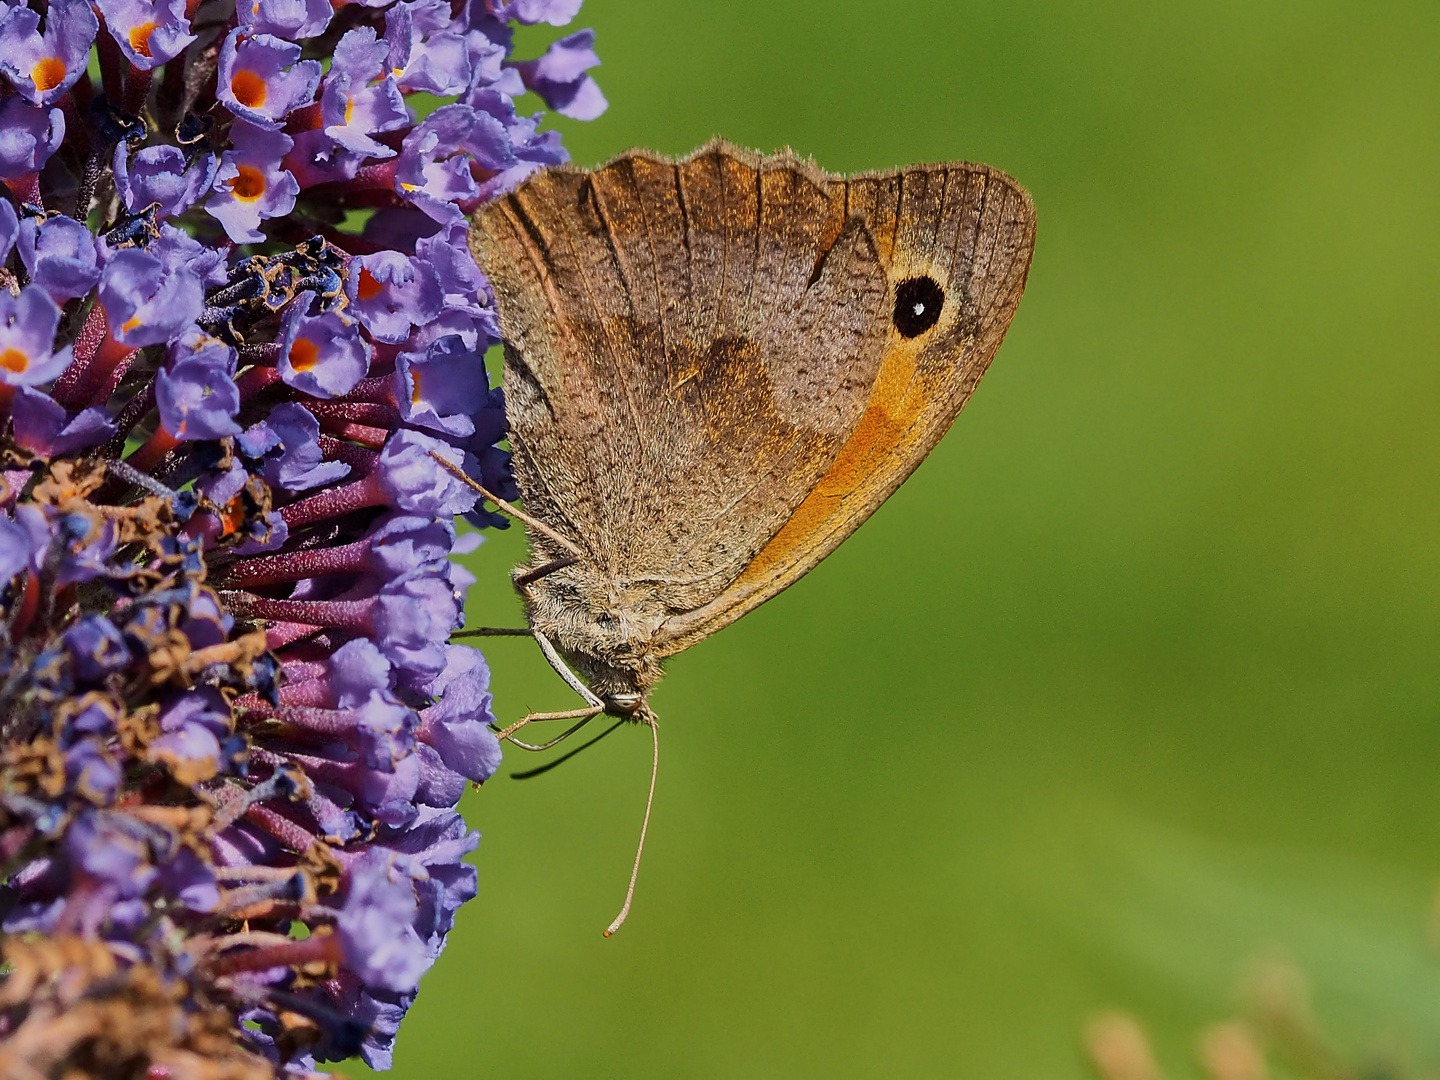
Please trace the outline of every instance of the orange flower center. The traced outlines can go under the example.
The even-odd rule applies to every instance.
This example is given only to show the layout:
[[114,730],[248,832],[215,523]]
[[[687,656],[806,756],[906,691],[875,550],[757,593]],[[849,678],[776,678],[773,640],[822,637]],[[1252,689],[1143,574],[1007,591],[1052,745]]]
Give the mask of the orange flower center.
[[308,338],[301,337],[296,339],[289,350],[289,360],[293,369],[299,372],[307,372],[311,370],[317,365],[319,356],[319,347]]
[[412,367],[409,372],[412,383],[412,405],[419,406],[422,396],[420,375],[419,371]]
[[141,317],[137,314],[126,320],[121,326],[121,332],[128,333],[138,328],[143,324]]
[[229,181],[230,188],[237,198],[248,202],[257,200],[264,194],[266,187],[264,175],[257,169],[251,166],[240,165],[236,176]]
[[259,109],[264,105],[267,95],[267,86],[262,77],[247,69],[241,69],[232,75],[231,90],[238,103],[248,108]]
[[0,354],[0,368],[13,373],[23,373],[29,368],[29,358],[25,353],[10,347]]
[[67,73],[66,65],[62,60],[56,57],[45,57],[38,61],[32,70],[32,80],[38,92],[46,92],[61,84]]
[[222,535],[230,535],[237,531],[244,523],[246,508],[242,496],[236,496],[229,501],[221,511]]
[[363,301],[369,301],[379,294],[383,287],[379,281],[369,272],[368,268],[362,268],[357,289],[358,298]]
[[344,115],[345,125],[351,124],[355,105],[353,97],[347,97]]
[[158,24],[147,21],[131,29],[128,35],[129,42],[135,53],[148,58],[152,55],[150,50],[149,41]]

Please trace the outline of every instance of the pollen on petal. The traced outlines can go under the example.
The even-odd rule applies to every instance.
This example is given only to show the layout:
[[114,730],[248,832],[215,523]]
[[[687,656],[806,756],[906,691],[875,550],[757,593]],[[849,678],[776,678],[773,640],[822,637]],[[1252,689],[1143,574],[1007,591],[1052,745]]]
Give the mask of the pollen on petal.
[[141,326],[143,321],[139,315],[135,315],[125,321],[121,326],[121,330],[126,333],[130,333]]
[[0,354],[0,368],[16,374],[25,372],[29,366],[29,356],[15,348],[9,348]]
[[310,371],[317,365],[319,357],[319,347],[308,338],[300,337],[293,342],[289,352],[289,360],[291,365],[296,371],[303,372]]
[[136,54],[149,58],[152,54],[150,50],[150,39],[154,31],[158,28],[158,24],[152,21],[147,21],[137,25],[128,32],[129,43]]
[[243,106],[253,109],[259,109],[265,104],[267,93],[267,85],[263,78],[251,70],[242,68],[234,73],[231,79],[231,90],[236,100]]
[[369,301],[379,294],[383,286],[370,272],[367,268],[362,267],[356,293],[361,301]]
[[264,174],[258,169],[248,165],[239,165],[237,175],[229,181],[230,188],[238,199],[249,202],[259,199],[264,193],[266,189],[266,182]]
[[351,125],[355,104],[353,97],[347,97],[344,115],[345,125]]
[[422,397],[420,372],[416,368],[412,367],[409,372],[412,383],[412,405],[417,407],[421,403]]
[[37,91],[46,92],[61,84],[67,73],[66,63],[61,59],[53,56],[41,58],[32,69],[31,77]]

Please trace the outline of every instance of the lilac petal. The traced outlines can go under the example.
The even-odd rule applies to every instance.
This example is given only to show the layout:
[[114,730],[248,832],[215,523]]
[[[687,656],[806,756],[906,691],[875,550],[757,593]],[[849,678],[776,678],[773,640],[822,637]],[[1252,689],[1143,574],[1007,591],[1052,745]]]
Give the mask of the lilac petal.
[[450,634],[462,621],[454,593],[448,582],[436,575],[414,577],[398,582],[387,583],[382,589],[373,618],[378,638],[377,645],[386,656],[410,677],[405,681],[425,686],[443,669],[445,657],[444,648]]
[[83,815],[71,824],[65,836],[66,853],[72,864],[81,867],[89,875],[111,886],[118,897],[129,899],[140,895],[157,874],[147,856],[147,845],[143,835],[137,835],[139,824],[126,816],[95,811]]
[[471,510],[479,495],[439,465],[431,455],[435,454],[470,473],[477,465],[472,455],[463,454],[450,444],[415,431],[400,429],[389,438],[379,457],[377,478],[382,489],[394,505],[409,513],[451,516]]
[[196,330],[187,333],[171,346],[168,363],[156,375],[156,401],[164,429],[181,441],[215,439],[238,434],[241,429],[234,419],[240,407],[240,395],[233,378],[237,362],[235,350],[221,341]]
[[238,117],[258,126],[274,129],[280,127],[286,115],[294,109],[311,101],[321,76],[321,66],[317,60],[301,60],[301,46],[269,34],[249,35],[248,31],[237,28],[228,35],[220,51],[218,79],[218,98],[223,105]]
[[365,156],[390,158],[397,152],[370,137],[374,133],[393,130],[409,123],[409,114],[396,81],[388,76],[378,85],[369,85],[380,73],[388,48],[385,42],[377,41],[373,27],[359,27],[346,33],[337,45],[331,69],[325,80],[321,98],[322,115],[325,133],[346,149]]
[[267,460],[263,474],[267,483],[294,492],[333,482],[347,475],[351,466],[339,461],[325,462],[318,442],[319,425],[312,413],[295,403],[283,403],[272,408],[265,424],[279,438],[282,452],[278,457]]
[[33,284],[41,288],[58,303],[87,294],[100,279],[100,271],[97,261],[95,238],[85,224],[62,215],[47,218],[29,217],[19,223],[18,251]]
[[98,22],[86,0],[54,0],[47,9],[45,34],[38,33],[39,16],[22,5],[13,6],[0,22],[0,68],[21,96],[35,105],[52,105],[60,100],[85,70],[90,48],[98,29]]
[[328,0],[240,0],[236,8],[242,25],[253,33],[266,34],[293,41],[314,37],[322,33],[329,24],[334,11]]
[[424,262],[394,251],[384,251],[351,259],[346,282],[346,293],[350,300],[350,310],[374,339],[389,343],[405,342],[413,325],[422,324],[440,313],[444,295],[435,271]]
[[103,408],[95,407],[83,411],[70,419],[64,408],[42,392],[26,386],[16,388],[16,406],[12,410],[13,432],[17,443],[33,452],[47,456],[66,454],[105,442],[115,434],[116,428]]
[[311,292],[303,292],[289,305],[281,326],[279,368],[284,383],[310,396],[325,399],[343,396],[355,387],[365,375],[370,364],[371,348],[360,336],[358,325],[334,311],[313,316],[306,313],[313,297]]
[[174,338],[200,315],[204,303],[201,279],[185,265],[166,266],[156,254],[135,248],[115,252],[106,263],[100,280],[99,301],[104,307],[110,333],[116,340],[133,348],[162,343]]
[[29,533],[0,512],[0,588],[31,564],[31,547]]
[[218,162],[213,153],[200,153],[187,167],[186,156],[178,147],[162,144],[142,148],[131,162],[128,145],[123,141],[116,145],[112,163],[116,188],[128,210],[138,212],[154,203],[159,203],[159,216],[175,216],[183,213],[211,188]]
[[465,347],[459,336],[451,336],[434,343],[423,353],[409,352],[399,354],[393,379],[395,399],[403,419],[408,423],[446,435],[461,437],[472,435],[476,429],[471,416],[488,403],[490,390],[482,355]]
[[398,992],[415,991],[420,977],[430,965],[424,945],[411,924],[417,908],[414,890],[409,880],[395,873],[385,859],[374,853],[364,857],[351,868],[349,891],[336,923],[345,952],[346,965],[368,985]]
[[17,240],[19,229],[19,223],[15,210],[9,201],[5,199],[0,199],[0,265],[6,261]]
[[14,180],[38,172],[59,146],[65,134],[65,121],[62,109],[35,107],[16,94],[0,104],[0,180]]
[[469,783],[466,778],[446,767],[439,754],[430,746],[421,743],[415,750],[420,770],[420,777],[416,793],[416,801],[425,807],[450,808],[456,806]]
[[286,216],[293,209],[300,186],[294,176],[282,167],[282,161],[294,145],[294,140],[281,131],[237,119],[231,127],[232,150],[224,151],[212,185],[214,193],[205,204],[206,211],[220,222],[235,243],[255,243],[265,239],[258,227],[262,220]]
[[371,546],[370,568],[393,580],[421,573],[435,573],[443,570],[455,540],[454,526],[448,520],[398,513],[388,518],[368,536]]
[[167,732],[151,742],[146,749],[146,759],[152,762],[165,764],[181,777],[191,782],[209,779],[221,771],[221,748],[218,740],[212,732],[198,725],[186,725],[175,731]]
[[0,384],[15,386],[33,386],[53,379],[68,367],[71,361],[71,349],[68,344],[58,352],[51,351],[60,316],[59,308],[46,292],[38,286],[28,285],[15,297],[6,290],[0,290]]
[[490,709],[489,670],[479,650],[450,644],[446,649],[446,667],[428,691],[438,699],[436,704],[422,710],[419,738],[438,752],[446,767],[477,783],[485,782],[498,768],[502,757],[501,747],[491,726],[495,719]]
[[514,21],[529,25],[544,23],[556,26],[566,25],[576,17],[582,5],[582,0],[512,0],[508,3],[495,3],[491,0],[487,0],[496,17],[502,21]]
[[123,667],[131,660],[131,654],[122,636],[111,621],[103,616],[96,615],[83,618],[63,635],[64,644],[71,657],[76,677],[83,681],[92,682],[100,680],[106,675]]
[[455,103],[437,109],[405,136],[396,168],[396,192],[440,222],[463,220],[463,216],[455,204],[475,199],[480,190],[470,171],[472,163],[489,170],[504,170],[515,163],[510,137],[502,121],[467,104]]
[[189,910],[199,912],[210,912],[219,907],[220,893],[213,871],[188,847],[182,845],[178,849],[175,856],[159,868],[159,883],[167,893],[175,897]]
[[584,72],[601,63],[593,48],[594,30],[583,30],[551,43],[545,54],[535,60],[518,62],[511,65],[521,76],[526,87],[540,96],[549,107],[562,114],[577,120],[593,120],[604,112],[608,104],[595,81]]
[[110,35],[120,47],[129,63],[140,70],[152,70],[178,55],[194,40],[186,13],[186,0],[94,0]]
[[328,665],[328,675],[332,695],[338,707],[351,708],[368,699],[372,692],[386,690],[390,685],[390,663],[369,639],[359,638],[344,644],[331,655]]

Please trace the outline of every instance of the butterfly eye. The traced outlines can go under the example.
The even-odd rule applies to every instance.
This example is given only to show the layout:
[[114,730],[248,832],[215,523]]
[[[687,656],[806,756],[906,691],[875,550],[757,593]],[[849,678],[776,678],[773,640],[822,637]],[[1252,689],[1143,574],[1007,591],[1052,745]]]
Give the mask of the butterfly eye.
[[893,323],[903,338],[913,338],[930,329],[939,319],[944,305],[945,295],[939,284],[927,275],[903,280],[897,287]]

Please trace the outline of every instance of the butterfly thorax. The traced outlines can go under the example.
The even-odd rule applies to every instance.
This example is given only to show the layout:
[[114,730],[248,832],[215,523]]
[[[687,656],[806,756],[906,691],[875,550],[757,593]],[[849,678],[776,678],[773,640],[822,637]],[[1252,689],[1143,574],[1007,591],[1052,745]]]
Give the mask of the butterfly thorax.
[[[530,626],[545,635],[589,686],[606,704],[639,702],[658,681],[663,671],[651,643],[669,613],[653,586],[614,580],[590,565],[582,562],[560,569],[522,587]],[[623,705],[613,711],[630,712],[634,709]]]

